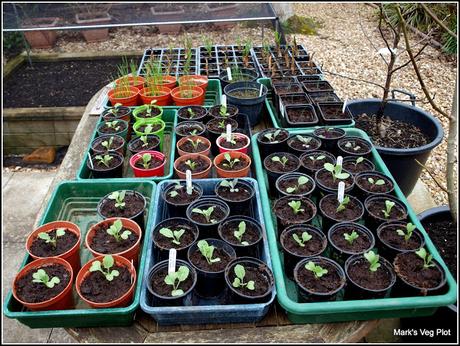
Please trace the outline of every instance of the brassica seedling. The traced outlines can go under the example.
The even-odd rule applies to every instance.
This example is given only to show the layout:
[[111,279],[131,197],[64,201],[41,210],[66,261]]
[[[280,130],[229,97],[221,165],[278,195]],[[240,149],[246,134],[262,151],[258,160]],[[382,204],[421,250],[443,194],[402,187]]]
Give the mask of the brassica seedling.
[[345,145],[345,147],[354,150],[352,151],[356,151],[360,149],[362,148],[359,145],[355,146],[354,147],[352,143],[348,141]]
[[225,126],[225,122],[226,124],[225,120],[223,120],[218,123],[218,128],[223,128],[224,130]]
[[108,151],[110,150],[113,144],[114,137],[112,136],[111,136],[108,141],[104,141],[100,144]]
[[406,224],[406,232],[400,229],[397,229],[396,231],[398,235],[403,236],[406,242],[411,238],[413,232],[416,228],[416,226],[410,222]]
[[274,143],[279,142],[276,140],[277,136],[281,133],[281,130],[277,130],[271,133],[264,134],[264,137],[268,139],[270,141],[268,142]]
[[150,105],[147,105],[146,108],[146,115],[147,117],[151,117],[152,115],[152,111],[154,107],[154,106],[157,101],[156,99],[155,99],[151,101]]
[[107,154],[105,155],[97,155],[96,154],[95,159],[99,161],[98,162],[99,164],[103,164],[107,167],[109,167],[109,164],[110,162],[113,158],[114,157],[108,154]]
[[321,266],[313,264],[315,263],[311,261],[310,261],[305,265],[305,269],[309,270],[309,271],[313,272],[316,279],[320,278],[324,275],[328,273],[328,271],[327,269],[323,269]]
[[50,237],[49,233],[45,232],[42,232],[38,233],[38,238],[42,239],[43,241],[44,239],[47,244],[50,243],[54,249],[57,245],[57,238],[60,237],[64,236],[66,234],[65,229],[66,228],[58,228],[55,233],[55,237]]
[[337,165],[339,164],[334,165],[330,163],[325,163],[324,166],[325,169],[331,173],[334,181],[338,180],[336,179],[343,180],[349,178],[350,174],[345,172],[342,172],[342,165]]
[[191,170],[194,171],[197,165],[197,163],[189,159],[190,160],[185,161],[185,164],[190,167]]
[[388,219],[390,216],[391,211],[394,206],[395,206],[395,202],[393,202],[389,200],[385,200],[385,207],[386,209],[382,211],[384,215],[384,217]]
[[224,156],[224,158],[227,163],[223,163],[223,166],[232,169],[234,165],[238,162],[240,162],[241,161],[237,158],[232,159],[229,153],[225,153]]
[[301,143],[302,141],[302,146],[307,147],[309,147],[310,142],[312,141],[312,137],[305,137],[298,135],[296,135],[296,139],[300,141]]
[[168,228],[161,228],[159,232],[159,233],[168,238],[172,239],[172,243],[177,244],[175,245],[180,245],[180,239],[185,232],[185,230],[183,229],[176,230],[174,231]]
[[217,257],[218,258],[212,258],[215,247],[211,245],[208,244],[206,240],[200,240],[197,245],[201,253],[206,259],[209,264],[220,262],[221,259]]
[[355,167],[360,163],[364,161],[364,157],[358,157],[355,162],[354,165]]
[[103,257],[102,265],[99,260],[94,261],[91,266],[89,270],[90,272],[94,272],[99,271],[104,275],[107,281],[112,281],[114,278],[119,276],[119,271],[114,269],[115,270],[109,270],[114,266],[115,262],[112,256],[113,255],[107,255]]
[[168,285],[172,286],[171,296],[175,297],[180,296],[184,294],[183,290],[179,288],[180,283],[185,281],[188,277],[189,273],[189,268],[186,266],[180,266],[178,270],[174,272],[170,273],[165,277],[164,282]]
[[312,235],[310,235],[307,231],[303,231],[301,235],[301,239],[296,233],[293,233],[293,238],[301,247],[305,247],[305,243],[312,239]]
[[364,254],[364,256],[366,260],[370,263],[369,269],[371,272],[375,272],[381,265],[379,262],[380,257],[377,253],[376,255],[372,250]]
[[[169,193],[170,197],[175,198],[178,194],[177,190],[179,190],[183,188],[184,186],[183,187],[180,183],[176,183],[178,184],[174,185],[174,190],[170,192]],[[192,195],[193,191],[193,186],[189,189],[187,186],[186,191],[186,192],[188,195]]]
[[354,240],[356,240],[359,236],[358,234],[354,229],[351,234],[345,233],[343,235],[345,239],[350,245],[353,244]]
[[120,235],[120,233],[122,230],[123,226],[122,222],[119,218],[107,229],[107,233],[115,238],[117,242],[128,239],[129,235],[133,234],[132,233],[131,231],[127,230],[123,231]]
[[115,191],[111,193],[108,197],[109,199],[114,200],[115,200],[115,207],[118,208],[122,209],[124,208],[126,204],[124,201],[126,190],[123,190],[119,191]]
[[345,196],[342,201],[342,202],[339,203],[339,205],[336,210],[337,213],[342,211],[346,209],[347,206],[350,201],[350,197],[349,196]]
[[225,117],[229,115],[229,113],[227,113],[227,106],[223,105],[220,105],[219,111],[219,115],[223,117]]
[[234,233],[235,238],[243,245],[246,246],[250,244],[246,241],[242,241],[242,238],[246,230],[246,225],[245,221],[241,221],[238,226],[238,230],[235,230]]
[[111,108],[108,112],[112,114],[113,115],[117,115],[117,114],[119,110],[122,105],[121,103],[116,103],[113,108]]
[[228,187],[230,190],[230,192],[239,192],[239,190],[236,186],[238,182],[238,179],[233,179],[232,181],[228,180],[223,180],[220,184],[220,186],[224,187]]
[[192,108],[187,108],[187,111],[189,115],[189,117],[191,120],[194,116],[195,118],[196,113],[194,112]]
[[191,143],[195,151],[198,149],[198,145],[203,142],[200,138],[199,140],[199,138],[194,141],[193,139],[188,138],[187,140]]
[[142,164],[144,168],[144,169],[148,169],[150,166],[151,158],[152,160],[151,154],[147,153],[146,153],[142,155],[142,162],[143,160]]
[[428,255],[427,251],[423,247],[414,253],[418,256],[423,259],[424,263],[424,269],[427,269],[431,267],[434,267],[435,265],[432,261],[432,255],[430,254]]
[[195,213],[203,215],[208,223],[214,223],[218,222],[214,219],[211,219],[211,216],[214,210],[214,206],[209,207],[209,208],[204,210],[197,208],[192,209],[192,212]]
[[320,155],[315,158],[314,156],[309,156],[308,158],[312,161],[318,161],[323,160],[327,157],[324,155]]
[[199,130],[195,129],[191,131],[190,134],[192,136],[196,136],[197,135],[197,131]]
[[286,188],[286,192],[289,193],[293,193],[299,190],[300,187],[308,183],[309,181],[309,179],[308,178],[304,176],[300,176],[297,181],[297,183],[294,187],[290,187]]
[[281,158],[277,156],[275,156],[271,158],[272,162],[278,162],[282,164],[283,166],[284,167],[285,167],[288,161],[288,158],[284,156]]
[[367,180],[370,184],[379,186],[384,185],[385,185],[385,181],[383,179],[379,179],[375,181],[372,177],[369,177]]
[[50,279],[48,275],[43,269],[39,269],[38,271],[32,274],[33,279],[32,282],[36,283],[40,283],[44,284],[47,288],[53,288],[55,285],[60,283],[60,279],[57,277],[53,277]]
[[107,121],[105,124],[107,128],[112,128],[116,131],[119,131],[121,127],[122,126],[116,125],[120,122],[118,120],[115,120],[111,121]]
[[298,214],[299,212],[303,212],[306,211],[302,208],[301,207],[301,201],[292,201],[287,204],[293,209],[294,214]]
[[144,147],[148,146],[148,139],[147,135],[142,135],[141,137],[140,135],[140,140],[143,142],[142,147]]
[[246,283],[244,281],[245,273],[245,269],[242,265],[238,264],[234,267],[234,272],[236,276],[232,284],[233,287],[238,288],[242,287],[241,288],[245,287],[250,290],[254,290],[255,288],[255,281],[251,280]]

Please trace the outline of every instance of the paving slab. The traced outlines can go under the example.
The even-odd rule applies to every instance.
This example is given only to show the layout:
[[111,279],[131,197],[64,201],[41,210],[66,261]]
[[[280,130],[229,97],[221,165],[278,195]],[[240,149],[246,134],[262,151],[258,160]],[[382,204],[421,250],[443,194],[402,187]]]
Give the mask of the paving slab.
[[417,214],[423,211],[431,208],[436,206],[436,205],[432,197],[430,192],[424,183],[419,179],[416,184],[411,194],[407,198],[412,208],[415,212]]
[[9,172],[3,171],[2,174],[2,190],[6,187],[8,183],[14,174],[14,172]]

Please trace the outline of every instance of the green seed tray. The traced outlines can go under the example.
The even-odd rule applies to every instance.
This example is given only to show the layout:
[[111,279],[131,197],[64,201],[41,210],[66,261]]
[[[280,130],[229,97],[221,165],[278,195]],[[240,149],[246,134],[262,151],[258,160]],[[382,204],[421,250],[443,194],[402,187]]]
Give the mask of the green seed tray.
[[[162,119],[166,124],[164,131],[163,153],[165,154],[167,161],[164,170],[164,175],[157,177],[135,177],[132,169],[129,164],[129,159],[125,154],[125,159],[123,165],[123,178],[113,178],[109,181],[124,181],[127,179],[133,179],[137,181],[153,181],[157,182],[162,180],[171,178],[174,172],[173,169],[174,156],[176,143],[176,135],[174,130],[177,123],[177,111],[170,109],[164,109],[163,112]],[[97,136],[97,128],[103,120],[101,116],[92,136],[85,154],[83,157],[82,162],[77,172],[77,180],[93,180],[97,181],[101,179],[94,179],[90,170],[87,166],[88,155],[89,155],[91,148],[91,143]],[[135,135],[133,129],[131,135]],[[126,154],[128,153],[127,147],[126,149]]]
[[[435,247],[399,187],[396,183],[394,192],[399,199],[404,202],[408,210],[408,218],[423,233],[428,251],[441,265],[446,272],[448,291],[442,295],[376,299],[302,303],[298,303],[295,283],[285,276],[283,264],[283,251],[277,240],[276,223],[276,218],[272,213],[271,203],[267,191],[267,177],[261,161],[255,133],[252,139],[252,148],[263,207],[266,227],[272,261],[279,304],[286,310],[288,319],[294,323],[318,323],[357,320],[367,320],[383,318],[425,316],[433,314],[438,307],[455,303],[457,296],[457,286],[455,281]],[[394,180],[375,148],[372,149],[373,161],[377,170],[385,174]],[[366,133],[357,129],[344,129],[348,135],[361,137],[370,140]],[[287,129],[292,134],[311,134],[314,130],[297,130]],[[319,216],[317,216],[312,223],[319,225]]]
[[[147,201],[145,216],[145,230],[141,244],[140,257],[137,272],[137,281],[133,300],[129,306],[120,308],[111,308],[95,309],[91,308],[79,299],[74,286],[73,292],[76,305],[75,309],[40,311],[28,311],[13,298],[11,290],[7,294],[3,310],[5,316],[14,319],[32,328],[81,327],[127,326],[132,324],[135,313],[139,305],[141,284],[145,265],[146,253],[150,236],[148,231],[153,227],[152,223],[155,209],[151,202],[156,191],[156,184],[152,182],[128,180],[121,182],[115,182],[107,180],[100,180],[96,181],[68,181],[60,183],[55,189],[39,225],[57,220],[64,220],[72,222],[78,225],[81,231],[81,240],[80,255],[82,267],[93,256],[84,245],[85,234],[91,226],[102,220],[97,214],[96,208],[100,199],[110,192],[121,189],[134,190],[144,195]],[[27,253],[20,267],[22,268],[33,259]]]
[[[273,102],[273,94],[271,86],[271,78],[260,78],[256,81],[266,86],[269,90],[267,96],[265,100],[265,105],[273,124],[275,128],[283,128],[281,121],[280,115],[276,107]],[[347,128],[351,128],[355,127],[355,122],[353,119],[350,124],[342,125],[335,125],[332,127]],[[294,130],[303,130],[311,128],[313,129],[322,126],[313,126],[309,127],[290,127],[285,129]]]

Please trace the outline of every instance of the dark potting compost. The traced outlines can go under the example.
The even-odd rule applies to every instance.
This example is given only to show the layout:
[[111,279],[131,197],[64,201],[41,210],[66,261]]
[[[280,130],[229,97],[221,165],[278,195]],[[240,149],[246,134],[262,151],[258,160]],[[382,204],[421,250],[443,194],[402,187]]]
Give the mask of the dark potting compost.
[[[57,256],[64,253],[73,247],[77,241],[78,237],[72,232],[65,228],[65,234],[57,238],[56,245],[54,246],[50,243],[46,243],[44,240],[37,237],[32,243],[30,247],[30,252],[34,255],[38,257],[52,257]],[[56,229],[49,232],[45,232],[52,238],[56,238]]]

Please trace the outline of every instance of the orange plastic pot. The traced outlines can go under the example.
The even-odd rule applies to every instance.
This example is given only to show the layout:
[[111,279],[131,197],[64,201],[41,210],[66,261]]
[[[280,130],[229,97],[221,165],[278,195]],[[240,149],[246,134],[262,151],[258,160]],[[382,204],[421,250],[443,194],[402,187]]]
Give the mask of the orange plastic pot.
[[30,256],[34,259],[39,259],[48,258],[50,257],[40,257],[33,254],[30,250],[32,243],[38,238],[38,234],[42,232],[47,233],[55,229],[60,228],[65,228],[77,236],[77,242],[67,251],[57,256],[49,256],[52,257],[56,257],[61,258],[67,261],[72,267],[74,272],[76,273],[80,270],[81,266],[80,259],[80,250],[81,232],[79,228],[76,224],[66,221],[54,221],[45,224],[34,230],[28,237],[26,241],[26,249]]
[[[162,86],[158,86],[154,88],[150,87],[146,87],[141,90],[139,94],[143,104],[147,104],[150,105],[153,100],[157,101],[154,105],[161,106],[168,106],[172,104],[171,89],[167,87]],[[151,93],[154,89],[156,96],[151,96]]]
[[[133,76],[128,76],[127,78],[130,86],[135,87],[140,90],[144,88],[145,80],[145,78],[141,76],[131,77]],[[115,81],[115,82],[117,86],[121,84],[123,84],[123,79],[127,77],[125,77],[124,78],[120,78]]]
[[135,87],[130,86],[128,92],[127,88],[117,88],[111,89],[108,93],[108,97],[110,101],[112,106],[118,103],[124,106],[136,106],[138,103],[139,93],[139,89]]
[[131,219],[119,217],[112,217],[99,222],[91,227],[87,233],[85,239],[85,246],[87,247],[94,257],[102,256],[107,255],[96,251],[91,247],[92,243],[92,239],[95,237],[96,227],[98,227],[102,224],[107,224],[112,225],[119,218],[122,222],[123,227],[137,234],[138,238],[135,244],[129,248],[124,251],[110,255],[116,255],[121,256],[129,260],[133,260],[135,264],[137,263],[140,247],[140,243],[142,236],[142,231],[139,225]]
[[203,105],[204,101],[204,92],[202,88],[194,86],[190,87],[190,86],[180,86],[175,88],[171,91],[171,95],[174,102],[176,106]]
[[184,151],[180,148],[182,144],[186,143],[188,140],[197,141],[198,139],[202,141],[207,147],[207,149],[203,151],[195,153],[198,154],[209,156],[210,153],[211,143],[207,138],[200,136],[186,136],[188,137],[183,137],[178,141],[176,145],[178,152],[179,156],[183,156],[191,153]]
[[116,266],[122,266],[128,269],[131,274],[132,280],[132,284],[127,292],[120,297],[112,301],[100,303],[91,301],[84,297],[81,292],[80,288],[85,279],[92,273],[89,270],[93,262],[98,261],[102,262],[104,257],[105,256],[100,256],[90,260],[84,265],[78,273],[76,279],[76,290],[80,298],[89,305],[94,308],[107,308],[124,307],[130,304],[133,298],[137,275],[136,274],[136,270],[134,264],[129,260],[124,257],[117,255],[112,255]]
[[202,103],[204,103],[206,91],[207,91],[208,83],[208,78],[207,76],[197,75],[185,75],[187,76],[183,76],[179,77],[179,86],[195,86],[199,87],[203,90]]
[[146,80],[146,85],[156,85],[170,88],[171,90],[175,88],[177,83],[177,78],[174,76],[162,76],[161,79],[162,80],[158,83],[155,82],[153,83],[148,80]]
[[[216,169],[217,175],[220,178],[240,178],[247,177],[252,163],[251,158],[247,155],[243,153],[236,151],[228,151],[230,152],[222,153],[218,154],[214,159],[214,165]],[[245,168],[235,171],[225,170],[219,167],[218,168],[218,164],[225,160],[224,154],[229,154],[232,159],[238,158],[238,159],[243,157],[249,164]]]
[[200,158],[206,161],[209,165],[209,167],[204,171],[196,173],[192,173],[192,179],[199,179],[208,178],[210,175],[212,166],[212,162],[210,158],[207,156],[200,154],[185,154],[176,159],[174,163],[174,169],[176,174],[179,178],[180,179],[186,179],[186,172],[179,171],[177,167],[180,162],[186,161],[190,159],[193,160],[197,160],[195,159]]
[[[16,300],[27,308],[33,311],[56,310],[64,310],[74,308],[74,303],[72,291],[72,285],[74,277],[74,273],[72,267],[68,262],[61,258],[55,257],[51,257],[49,258],[44,258],[35,260],[28,264],[23,268],[20,271],[15,278],[12,287],[12,294]],[[22,301],[17,295],[17,282],[31,271],[34,271],[56,264],[64,266],[70,273],[70,279],[66,287],[57,295],[46,301],[35,303],[30,303]]]

